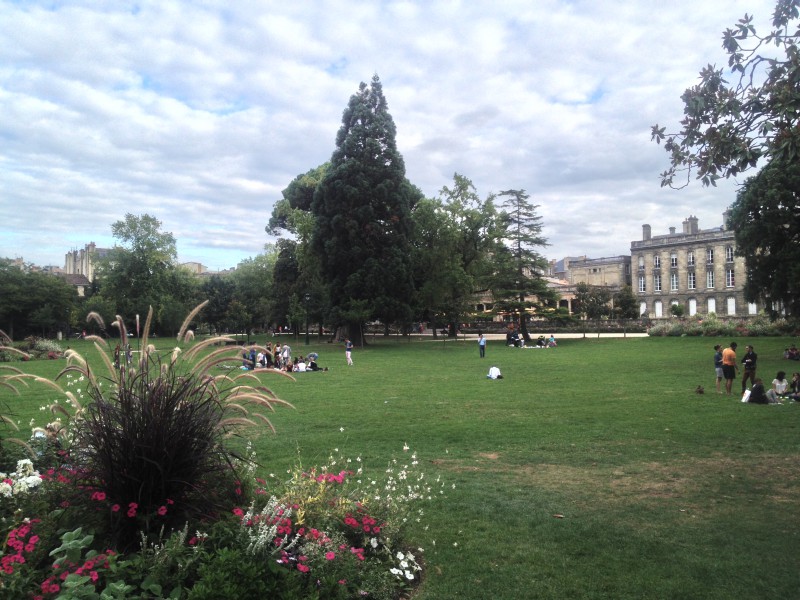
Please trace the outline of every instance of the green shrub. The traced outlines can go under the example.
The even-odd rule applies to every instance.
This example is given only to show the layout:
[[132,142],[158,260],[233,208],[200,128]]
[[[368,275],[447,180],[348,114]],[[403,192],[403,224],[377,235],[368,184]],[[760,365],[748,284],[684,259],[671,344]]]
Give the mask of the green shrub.
[[199,568],[198,579],[188,593],[188,600],[217,600],[221,598],[227,598],[244,600],[251,598],[265,598],[282,599],[296,597],[314,598],[314,595],[299,595],[300,581],[294,573],[282,568],[273,560],[262,560],[248,553],[242,548],[221,548]]

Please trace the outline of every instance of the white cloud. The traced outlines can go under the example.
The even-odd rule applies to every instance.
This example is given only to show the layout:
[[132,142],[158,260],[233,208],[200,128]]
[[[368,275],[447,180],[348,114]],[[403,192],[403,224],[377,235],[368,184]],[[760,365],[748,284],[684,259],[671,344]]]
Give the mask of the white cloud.
[[665,151],[649,141],[649,126],[655,123],[676,127],[681,115],[680,95],[706,63],[725,64],[719,34],[748,12],[767,25],[774,0],[689,2],[549,0],[541,2],[264,2],[15,2],[0,0],[0,173],[0,256],[19,256],[40,264],[62,264],[64,252],[92,241],[109,246],[111,224],[128,213],[153,215],[177,238],[180,257],[222,269],[260,252],[268,239],[264,231],[274,201],[293,177],[329,159],[342,114],[350,95],[376,72],[381,77],[410,179],[431,197],[458,172],[472,179],[481,195],[509,188],[525,188],[540,207],[551,256],[626,254],[646,221],[661,233],[693,213],[704,227],[718,226],[735,193],[734,181],[706,190],[695,184],[680,192],[660,189],[658,175],[668,165]]

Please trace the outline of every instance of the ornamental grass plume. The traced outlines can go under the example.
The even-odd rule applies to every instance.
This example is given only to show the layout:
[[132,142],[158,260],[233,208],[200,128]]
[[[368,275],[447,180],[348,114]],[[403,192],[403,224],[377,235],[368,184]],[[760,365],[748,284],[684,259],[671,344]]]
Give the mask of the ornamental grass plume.
[[[87,399],[81,405],[72,393],[66,392],[53,382],[46,381],[67,395],[70,403],[55,403],[50,410],[68,415],[71,436],[65,459],[77,477],[76,487],[97,491],[93,499],[101,498],[109,507],[127,507],[127,510],[106,510],[109,531],[120,549],[132,548],[141,541],[141,535],[155,535],[161,529],[181,528],[186,522],[226,514],[237,500],[235,493],[238,465],[247,460],[226,443],[226,439],[243,433],[258,434],[267,428],[274,433],[274,426],[264,413],[281,406],[291,407],[251,374],[212,376],[211,368],[224,362],[238,363],[240,348],[213,347],[233,340],[222,336],[204,340],[185,351],[179,347],[163,358],[147,338],[152,316],[151,307],[145,325],[140,358],[128,367],[116,367],[109,354],[109,345],[101,337],[91,339],[102,361],[99,371],[75,351],[67,352],[67,364],[56,378],[77,376],[86,386]],[[125,331],[123,319],[117,316],[116,324],[122,335]],[[198,314],[204,303],[191,312],[186,324]],[[187,339],[183,326],[180,337]]]

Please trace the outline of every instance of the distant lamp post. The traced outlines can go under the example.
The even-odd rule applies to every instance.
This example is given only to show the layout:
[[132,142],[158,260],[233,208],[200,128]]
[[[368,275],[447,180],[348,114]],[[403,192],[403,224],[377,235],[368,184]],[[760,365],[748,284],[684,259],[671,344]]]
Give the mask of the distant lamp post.
[[308,305],[311,297],[309,293],[304,294],[305,316],[305,344],[307,347],[310,343],[309,334],[309,318]]

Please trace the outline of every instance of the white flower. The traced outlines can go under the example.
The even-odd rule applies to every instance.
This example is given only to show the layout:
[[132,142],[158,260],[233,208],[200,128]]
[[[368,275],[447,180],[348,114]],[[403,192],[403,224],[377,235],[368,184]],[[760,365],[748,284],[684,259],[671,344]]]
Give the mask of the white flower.
[[405,559],[405,555],[401,552],[399,552],[396,554],[396,558],[401,561]]
[[408,451],[409,449],[409,447],[406,442],[405,444],[404,442],[403,451]]
[[401,576],[402,575],[402,571],[399,569],[395,568],[391,568],[389,572],[397,576]]
[[370,539],[370,544],[372,548],[377,548],[378,544],[378,542],[377,538],[374,537]]
[[414,576],[412,572],[406,570],[405,573],[405,575],[406,579],[411,580],[415,579],[414,578]]

